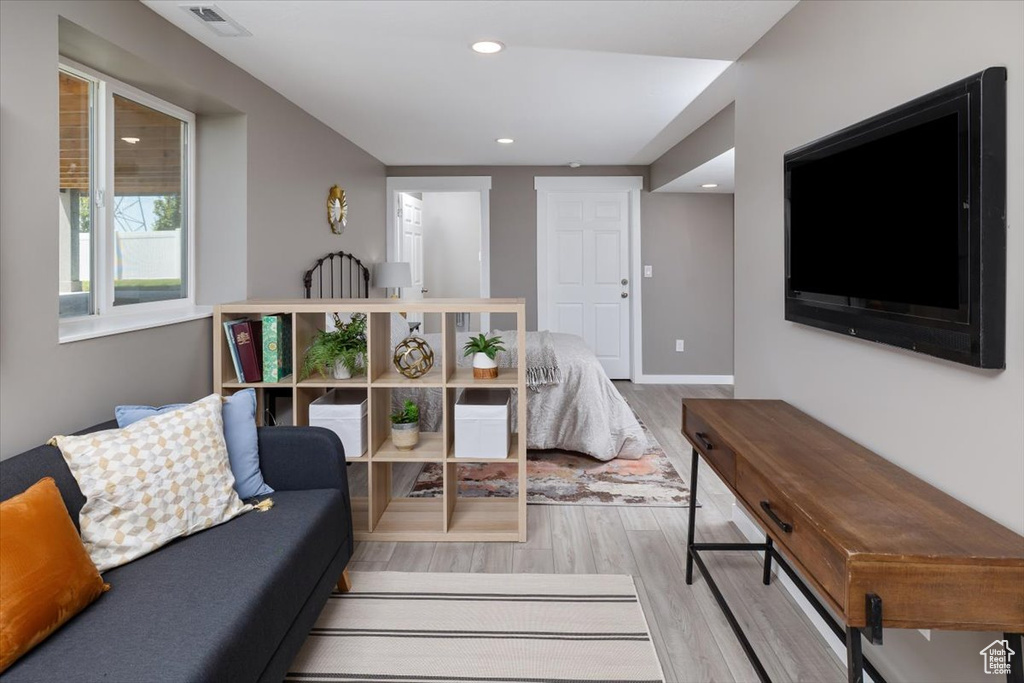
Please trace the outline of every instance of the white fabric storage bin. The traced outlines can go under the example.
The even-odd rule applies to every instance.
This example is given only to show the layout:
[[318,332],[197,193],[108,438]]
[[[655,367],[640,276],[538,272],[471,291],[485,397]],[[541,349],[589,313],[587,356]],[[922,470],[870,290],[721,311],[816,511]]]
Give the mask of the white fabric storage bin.
[[454,457],[459,458],[473,458],[504,459],[508,457],[511,439],[511,430],[510,391],[493,389],[465,389],[455,405],[454,436]]
[[346,459],[358,458],[366,452],[367,446],[367,392],[363,389],[333,389],[323,396],[313,401],[309,407],[309,425],[329,429],[338,435],[344,447]]

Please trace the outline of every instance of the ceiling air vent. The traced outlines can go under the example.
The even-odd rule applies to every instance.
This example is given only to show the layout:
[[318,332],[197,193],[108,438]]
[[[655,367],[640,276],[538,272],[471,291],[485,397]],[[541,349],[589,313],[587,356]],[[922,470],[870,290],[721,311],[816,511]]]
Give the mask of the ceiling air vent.
[[251,33],[225,14],[221,9],[214,5],[185,5],[181,7],[217,35],[223,37],[242,37],[251,36]]

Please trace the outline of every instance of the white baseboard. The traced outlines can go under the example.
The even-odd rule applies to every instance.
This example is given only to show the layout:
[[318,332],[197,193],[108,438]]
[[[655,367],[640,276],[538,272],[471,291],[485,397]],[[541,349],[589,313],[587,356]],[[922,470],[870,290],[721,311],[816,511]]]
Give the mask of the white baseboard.
[[[822,636],[839,660],[843,668],[846,669],[846,651],[845,644],[839,640],[831,629],[784,571],[780,570],[777,563],[773,563],[772,574],[793,598],[798,606],[815,628]],[[765,534],[749,517],[743,509],[734,503],[733,508],[732,521],[749,542],[763,543],[765,539]],[[864,681],[874,683],[872,678],[865,670]],[[757,553],[763,557],[763,553]]]
[[637,384],[681,384],[704,385],[734,385],[734,375],[653,375],[645,374],[639,376],[632,381]]

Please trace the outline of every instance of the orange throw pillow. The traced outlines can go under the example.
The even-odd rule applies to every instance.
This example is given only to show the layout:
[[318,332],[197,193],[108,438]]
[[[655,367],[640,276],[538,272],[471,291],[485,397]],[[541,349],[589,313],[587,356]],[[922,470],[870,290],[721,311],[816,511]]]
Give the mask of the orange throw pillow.
[[0,673],[4,670],[110,588],[104,582],[85,549],[53,479],[47,476],[22,493],[0,503]]

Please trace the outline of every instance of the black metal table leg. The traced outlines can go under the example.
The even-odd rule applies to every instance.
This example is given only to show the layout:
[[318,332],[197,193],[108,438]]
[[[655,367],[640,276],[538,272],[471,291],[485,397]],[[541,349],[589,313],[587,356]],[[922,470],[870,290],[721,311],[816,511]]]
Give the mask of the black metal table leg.
[[[702,558],[702,552],[764,552],[772,558],[773,565],[765,565],[769,572],[771,566],[777,565],[790,579],[836,636],[847,643],[848,674],[850,683],[864,683],[864,673],[868,674],[875,683],[885,683],[885,679],[862,653],[862,629],[840,624],[811,591],[775,547],[770,537],[766,537],[766,543],[724,543],[694,542],[691,528],[687,550],[687,568],[696,565],[753,667],[761,683],[770,683],[771,680],[723,596]],[[882,622],[881,598],[870,593],[866,598],[869,618],[865,633],[878,645],[882,642]],[[1023,651],[1020,634],[1005,634],[1007,640],[1016,639],[1012,649],[1019,653]],[[1008,683],[1024,683],[1024,677],[1016,677],[1008,676]],[[687,583],[691,583],[691,577],[687,577]]]
[[1003,638],[1007,643],[1007,647],[1015,653],[1009,656],[1010,669],[1006,676],[1007,683],[1024,683],[1024,650],[1024,637],[1020,634],[1004,633]]
[[863,683],[863,660],[861,638],[861,633],[859,629],[851,626],[846,626],[846,633],[848,680],[849,683]]
[[764,561],[763,580],[764,585],[770,585],[771,578],[772,558],[772,554],[773,542],[770,536],[766,536],[766,548]]
[[[692,556],[696,559],[698,568],[711,591],[713,596],[738,640],[761,683],[772,683],[770,678],[739,623],[699,554],[695,551]],[[701,544],[711,546],[716,544]]]
[[698,451],[694,448],[692,454],[688,528],[688,533],[685,574],[685,584],[692,585],[693,565],[692,545],[695,539],[695,519],[698,464]]

